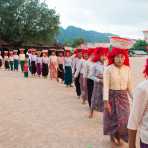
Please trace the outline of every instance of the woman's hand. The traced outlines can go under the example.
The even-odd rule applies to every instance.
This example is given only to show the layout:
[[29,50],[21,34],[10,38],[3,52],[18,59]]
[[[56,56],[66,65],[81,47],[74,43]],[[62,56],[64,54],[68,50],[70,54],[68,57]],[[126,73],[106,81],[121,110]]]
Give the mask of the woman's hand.
[[105,111],[111,113],[111,107],[108,101],[105,101],[104,103],[104,107]]

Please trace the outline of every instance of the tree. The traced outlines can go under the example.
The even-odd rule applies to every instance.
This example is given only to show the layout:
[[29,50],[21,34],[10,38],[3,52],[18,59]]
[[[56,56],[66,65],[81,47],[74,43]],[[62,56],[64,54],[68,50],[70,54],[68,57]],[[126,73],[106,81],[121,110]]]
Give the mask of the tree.
[[85,40],[82,38],[76,38],[78,39],[74,39],[72,43],[72,47],[74,48],[80,46],[80,45],[85,43]]
[[142,40],[137,40],[135,44],[133,45],[132,50],[141,50],[146,51],[146,46],[147,48],[148,44],[146,41]]
[[59,22],[59,17],[54,9],[49,9],[47,5],[39,0],[0,0],[0,39],[14,44],[21,45],[24,43],[50,43],[54,42],[56,34],[57,34],[59,27],[58,28]]

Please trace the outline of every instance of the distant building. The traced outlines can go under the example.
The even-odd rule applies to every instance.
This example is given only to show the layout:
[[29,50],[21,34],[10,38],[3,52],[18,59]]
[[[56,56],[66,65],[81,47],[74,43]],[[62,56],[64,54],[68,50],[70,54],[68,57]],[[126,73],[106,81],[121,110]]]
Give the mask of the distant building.
[[148,41],[148,30],[144,30],[146,31],[143,31],[144,37],[144,39],[147,43]]

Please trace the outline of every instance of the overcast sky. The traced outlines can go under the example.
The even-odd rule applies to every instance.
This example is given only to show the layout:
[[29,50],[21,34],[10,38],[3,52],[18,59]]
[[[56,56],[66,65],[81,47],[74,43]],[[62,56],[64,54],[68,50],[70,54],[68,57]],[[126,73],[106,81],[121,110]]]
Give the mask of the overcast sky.
[[143,38],[143,35],[142,30],[147,30],[148,28],[148,0],[46,0],[49,6],[49,8],[55,8],[60,17],[61,26],[66,27],[70,25],[73,25],[77,27],[80,27],[87,30],[93,30],[101,32],[108,32],[120,35],[121,37],[138,38]]

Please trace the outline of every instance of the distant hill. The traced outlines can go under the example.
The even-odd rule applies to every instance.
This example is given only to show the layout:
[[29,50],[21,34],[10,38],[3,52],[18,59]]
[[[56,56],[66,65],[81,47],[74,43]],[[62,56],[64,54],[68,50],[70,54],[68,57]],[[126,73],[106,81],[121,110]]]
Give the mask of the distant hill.
[[77,27],[71,26],[70,26],[68,27],[65,29],[64,29],[61,27],[59,31],[59,35],[57,36],[57,40],[61,43],[69,42],[73,40],[78,38],[82,38],[86,40],[85,41],[93,43],[98,42],[104,42],[108,43],[109,41],[109,37],[112,36],[118,36],[110,33],[102,33],[94,31],[87,31],[83,29]]

